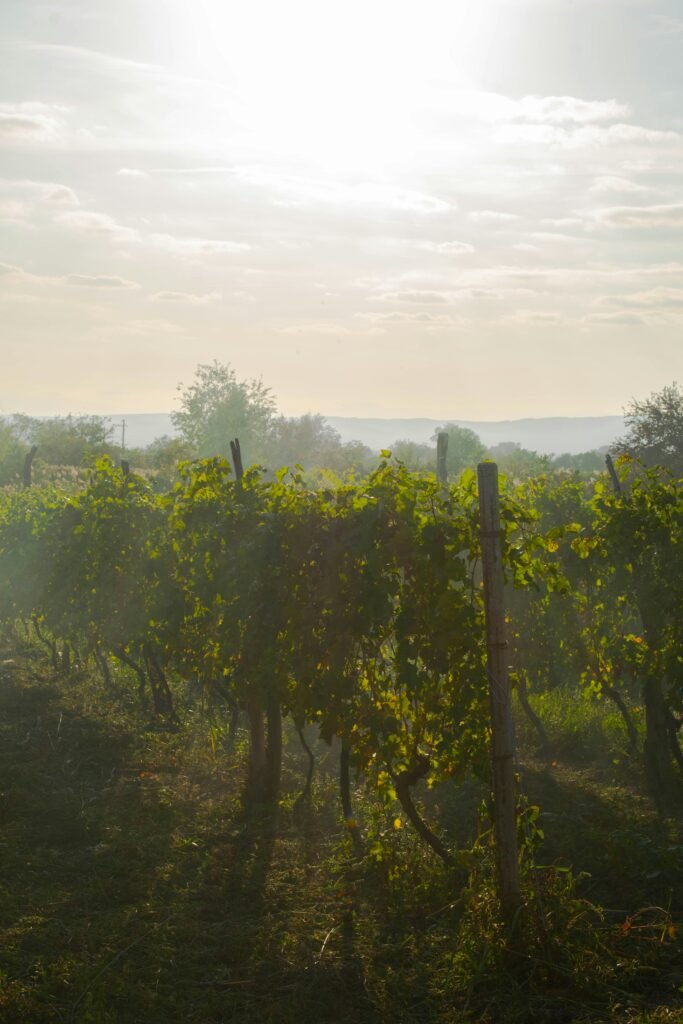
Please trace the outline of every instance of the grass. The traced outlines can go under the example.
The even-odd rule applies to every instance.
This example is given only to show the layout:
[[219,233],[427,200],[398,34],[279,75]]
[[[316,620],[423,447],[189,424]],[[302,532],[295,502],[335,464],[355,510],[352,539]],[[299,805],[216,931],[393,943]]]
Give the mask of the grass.
[[[463,1021],[652,1024],[683,1020],[683,951],[677,929],[682,918],[683,838],[680,818],[661,816],[637,786],[637,764],[627,757],[605,707],[571,707],[568,694],[541,712],[558,751],[551,761],[535,756],[532,737],[523,737],[521,787],[542,812],[533,824],[536,868],[527,875],[524,919],[511,946],[497,921],[491,850],[486,838],[451,871],[444,868],[359,785],[354,797],[368,840],[368,857],[355,861],[337,807],[335,759],[321,746],[311,809],[303,818],[293,810],[306,759],[294,742],[286,747],[281,804],[276,811],[246,818],[241,801],[244,737],[229,751],[220,714],[186,704],[180,732],[156,731],[134,704],[134,685],[121,674],[111,695],[88,673],[64,679],[51,671],[38,650],[15,642],[0,653],[0,1022],[78,1024],[209,1024],[251,1022],[446,1024]],[[468,850],[476,836],[481,787],[473,783],[424,795],[426,811],[453,845]],[[590,734],[583,719],[578,751],[569,742],[569,724],[590,712]]]

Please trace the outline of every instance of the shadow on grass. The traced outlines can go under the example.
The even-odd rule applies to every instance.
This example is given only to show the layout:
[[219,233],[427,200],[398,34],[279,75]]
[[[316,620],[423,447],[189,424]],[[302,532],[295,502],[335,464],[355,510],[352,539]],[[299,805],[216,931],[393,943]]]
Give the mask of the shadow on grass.
[[652,802],[643,794],[600,779],[599,774],[569,767],[530,765],[523,771],[524,788],[530,799],[540,807],[544,839],[538,854],[538,860],[550,863],[558,859],[571,864],[575,871],[589,874],[582,889],[588,897],[606,907],[632,913],[644,906],[659,905],[679,914],[683,911],[683,894],[680,888],[680,879],[683,875],[683,817],[665,817],[658,813]]
[[354,955],[353,916],[333,905],[315,870],[313,846],[304,849],[296,829],[279,828],[273,809],[246,816],[241,810],[237,775],[216,793],[202,792],[206,776],[184,772],[182,745],[187,737],[130,734],[125,721],[74,710],[80,702],[69,700],[71,681],[54,677],[41,665],[5,663],[0,669],[0,827],[0,1021],[92,1023],[150,1022],[333,1021],[374,1022]]

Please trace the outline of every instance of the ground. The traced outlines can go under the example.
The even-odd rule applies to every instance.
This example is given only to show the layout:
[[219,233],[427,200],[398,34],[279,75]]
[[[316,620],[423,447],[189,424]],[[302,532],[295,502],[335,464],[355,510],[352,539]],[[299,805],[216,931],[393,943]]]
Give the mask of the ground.
[[294,805],[304,777],[305,756],[292,740],[285,752],[283,799],[276,810],[247,816],[243,810],[244,736],[231,750],[223,716],[201,700],[183,705],[181,730],[163,732],[136,707],[133,681],[117,675],[113,693],[89,673],[56,674],[38,649],[13,637],[0,652],[0,1022],[77,1024],[209,1024],[251,1022],[379,1023],[480,1021],[611,1022],[651,1024],[683,1020],[683,823],[680,815],[657,807],[638,786],[638,763],[624,752],[618,723],[607,709],[572,705],[568,697],[545,708],[556,756],[541,759],[521,722],[520,786],[529,802],[541,809],[527,816],[527,836],[537,848],[526,891],[525,921],[516,940],[506,946],[499,926],[485,835],[475,855],[467,853],[481,825],[482,786],[472,781],[424,795],[426,812],[460,854],[458,866],[448,870],[422,849],[408,827],[376,804],[360,782],[354,795],[370,853],[355,860],[337,808],[335,752],[320,744],[312,806],[303,812]]

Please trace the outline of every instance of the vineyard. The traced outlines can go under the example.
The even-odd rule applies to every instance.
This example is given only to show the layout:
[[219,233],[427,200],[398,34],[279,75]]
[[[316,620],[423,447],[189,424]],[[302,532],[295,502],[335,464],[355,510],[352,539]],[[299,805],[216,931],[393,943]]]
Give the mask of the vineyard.
[[502,484],[500,500],[508,659],[519,744],[514,766],[521,897],[512,919],[500,913],[491,791],[491,734],[479,495],[473,470],[446,487],[431,473],[411,473],[387,451],[370,476],[312,490],[297,469],[270,478],[219,458],[184,463],[176,486],[158,494],[144,477],[101,458],[74,495],[46,485],[0,492],[1,727],[4,733],[3,953],[0,957],[0,1017],[9,1021],[456,1021],[670,1021],[683,1015],[681,955],[683,648],[683,486],[671,476],[627,460],[588,481],[567,471]]

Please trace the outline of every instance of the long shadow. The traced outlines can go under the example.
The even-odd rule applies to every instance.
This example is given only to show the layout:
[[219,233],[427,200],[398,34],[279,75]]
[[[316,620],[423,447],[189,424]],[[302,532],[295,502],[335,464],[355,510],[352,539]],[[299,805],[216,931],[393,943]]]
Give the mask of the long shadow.
[[[6,660],[0,670],[0,777],[2,781],[2,816],[0,820],[0,968],[6,979],[0,999],[0,1018],[4,1021],[73,1021],[91,1018],[93,999],[103,985],[110,985],[109,1005],[121,1005],[120,1019],[126,1021],[130,997],[116,981],[123,963],[122,949],[142,943],[145,931],[158,924],[158,908],[150,909],[150,897],[159,886],[159,865],[167,861],[171,834],[177,825],[177,814],[160,799],[158,776],[140,766],[130,767],[132,739],[121,726],[74,710],[61,697],[59,680],[38,681],[42,666],[30,671],[22,665],[21,677]],[[114,961],[119,970],[107,967]]]
[[590,772],[572,771],[564,773],[551,766],[532,766],[524,768],[524,786],[529,798],[540,807],[540,822],[545,836],[536,859],[549,863],[560,861],[571,865],[576,873],[588,872],[582,892],[601,905],[631,913],[646,905],[668,906],[674,914],[683,912],[683,893],[679,884],[683,873],[683,818],[666,818],[659,814],[650,800],[641,793],[596,784]]

